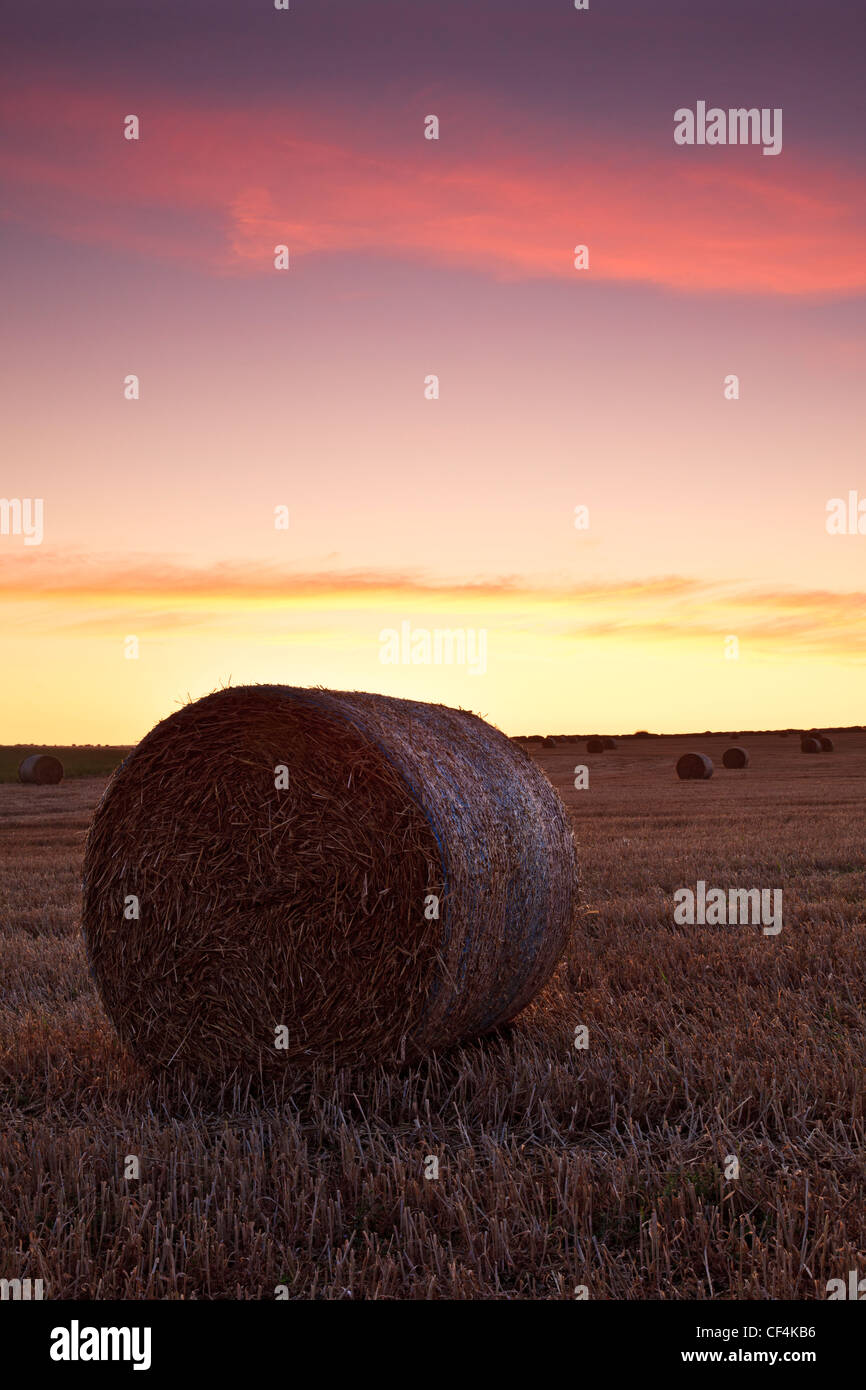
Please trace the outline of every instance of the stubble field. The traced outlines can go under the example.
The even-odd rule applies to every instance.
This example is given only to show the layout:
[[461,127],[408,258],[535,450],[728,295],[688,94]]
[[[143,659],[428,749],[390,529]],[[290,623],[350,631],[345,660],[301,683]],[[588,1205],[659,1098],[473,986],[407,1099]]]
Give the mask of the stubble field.
[[[48,1298],[273,1298],[278,1285],[292,1298],[573,1298],[580,1287],[592,1298],[825,1298],[828,1279],[866,1276],[864,1117],[866,878],[863,853],[866,733],[842,733],[832,755],[804,756],[795,737],[748,737],[752,766],[742,773],[721,770],[725,738],[621,740],[616,751],[592,756],[570,741],[536,754],[572,813],[581,861],[584,906],[568,958],[540,999],[506,1030],[408,1069],[321,1071],[294,1090],[203,1093],[190,1084],[150,1078],[117,1044],[92,984],[79,934],[80,872],[85,831],[106,779],[85,777],[52,789],[0,784],[0,1278],[42,1278]],[[755,926],[677,926],[672,893],[700,880],[712,886],[782,888],[784,926],[776,937]],[[679,783],[672,768],[680,753],[692,747],[711,753],[717,774],[707,783]],[[590,789],[574,790],[574,767],[590,767]],[[140,1160],[138,1180],[123,1176],[127,1155]],[[439,1158],[438,1180],[424,1177],[428,1155]],[[588,1048],[575,1049],[575,1028],[588,1028]]]

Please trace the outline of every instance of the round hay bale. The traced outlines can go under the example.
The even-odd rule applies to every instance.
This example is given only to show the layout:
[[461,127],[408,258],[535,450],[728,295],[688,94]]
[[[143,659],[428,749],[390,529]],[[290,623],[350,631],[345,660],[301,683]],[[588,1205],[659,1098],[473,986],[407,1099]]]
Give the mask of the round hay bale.
[[829,736],[821,735],[819,741],[820,751],[825,752],[830,752],[834,751],[834,745],[832,740]]
[[537,765],[499,731],[467,712],[379,695],[261,685],[222,690],[177,711],[154,728],[117,770],[94,816],[85,852],[83,927],[90,963],[104,1006],[122,1039],[140,1059],[158,1068],[175,1064],[206,1076],[286,1074],[323,1059],[349,1063],[408,1058],[482,1033],[518,1014],[551,976],[573,928],[577,902],[577,868],[571,825],[559,797]]
[[723,764],[726,769],[737,769],[749,767],[750,758],[748,752],[743,746],[734,746],[724,751],[723,758]]
[[682,755],[678,760],[676,766],[677,776],[682,780],[705,780],[712,777],[714,769],[712,761],[706,754],[691,752]]
[[615,750],[617,745],[615,741],[612,737],[606,736],[602,739],[603,745],[603,751],[608,751]]
[[46,754],[31,754],[20,763],[18,770],[19,782],[27,784],[50,785],[60,784],[63,777],[63,766],[60,760],[52,755]]
[[821,752],[821,745],[817,738],[807,737],[801,738],[801,751],[809,754]]
[[547,747],[556,747],[557,740],[552,736],[545,736],[542,740],[542,746]]
[[590,753],[596,753],[605,751],[605,740],[599,736],[590,736],[586,742],[586,750]]

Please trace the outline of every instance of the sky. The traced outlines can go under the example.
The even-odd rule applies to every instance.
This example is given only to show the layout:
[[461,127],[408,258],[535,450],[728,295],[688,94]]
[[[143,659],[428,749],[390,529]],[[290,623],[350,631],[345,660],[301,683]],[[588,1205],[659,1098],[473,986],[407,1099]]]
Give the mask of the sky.
[[[263,681],[369,690],[472,708],[511,733],[812,727],[864,722],[864,534],[828,534],[828,503],[866,495],[863,443],[866,265],[866,99],[861,69],[866,17],[848,2],[694,4],[492,0],[295,0],[282,12],[268,0],[158,0],[132,5],[45,2],[7,16],[0,89],[0,221],[4,311],[0,501],[0,742],[133,742],[181,703],[227,683]],[[782,152],[766,157],[760,145],[676,145],[674,112],[698,105],[782,110]],[[15,523],[14,500],[43,506],[40,543]],[[139,117],[139,139],[123,136],[128,115]],[[588,269],[575,269],[575,246],[588,247]]]

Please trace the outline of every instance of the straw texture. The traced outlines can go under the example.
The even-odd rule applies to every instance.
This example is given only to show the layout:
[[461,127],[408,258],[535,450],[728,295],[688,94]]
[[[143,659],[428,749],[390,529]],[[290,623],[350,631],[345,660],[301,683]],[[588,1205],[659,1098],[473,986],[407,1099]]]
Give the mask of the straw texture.
[[18,772],[19,781],[26,784],[53,785],[60,783],[63,777],[63,766],[60,760],[52,755],[46,754],[33,754],[24,759],[19,765]]
[[741,746],[734,746],[725,750],[723,757],[723,764],[726,769],[739,769],[749,767],[750,758],[748,750]]
[[[155,727],[118,770],[94,816],[85,855],[84,931],[90,962],[106,1009],[120,1035],[144,1062],[214,1074],[286,1072],[325,1057],[344,1062],[407,1057],[478,1034],[517,1015],[549,978],[571,933],[577,901],[577,866],[570,823],[555,790],[525,751],[469,712],[375,695],[261,685],[222,690],[180,710]],[[288,1047],[275,1048],[275,1029],[287,1029]]]
[[712,761],[707,755],[694,752],[690,752],[681,756],[677,762],[676,767],[677,776],[682,780],[705,780],[712,777],[714,769]]

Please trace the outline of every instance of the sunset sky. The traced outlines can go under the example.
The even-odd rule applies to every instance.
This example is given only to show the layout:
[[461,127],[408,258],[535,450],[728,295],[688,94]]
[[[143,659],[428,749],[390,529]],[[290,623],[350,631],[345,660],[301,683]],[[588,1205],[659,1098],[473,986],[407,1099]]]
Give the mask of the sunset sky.
[[[866,397],[866,112],[863,13],[847,2],[593,0],[585,13],[566,0],[294,0],[286,13],[267,0],[167,0],[130,4],[47,1],[6,18],[0,103],[4,320],[1,497],[44,500],[43,543],[0,534],[0,742],[135,741],[179,704],[231,679],[372,690],[474,708],[510,733],[753,728],[863,723],[866,704],[866,535],[827,535],[827,501],[866,491],[863,402]],[[674,111],[702,100],[719,107],[783,108],[784,148],[675,146]],[[410,627],[486,632],[486,667],[382,663],[380,633]],[[574,269],[574,245],[589,246],[590,269]],[[288,244],[290,270],[274,269],[274,247]],[[124,139],[124,117],[139,116],[140,140]],[[140,377],[140,400],[123,398],[128,374]],[[439,141],[423,138],[428,114],[440,119]],[[738,374],[740,399],[724,399],[727,375]],[[440,399],[424,399],[428,375],[440,377]],[[589,529],[574,529],[575,507],[589,508]],[[274,528],[276,507],[289,508],[288,530]]]

